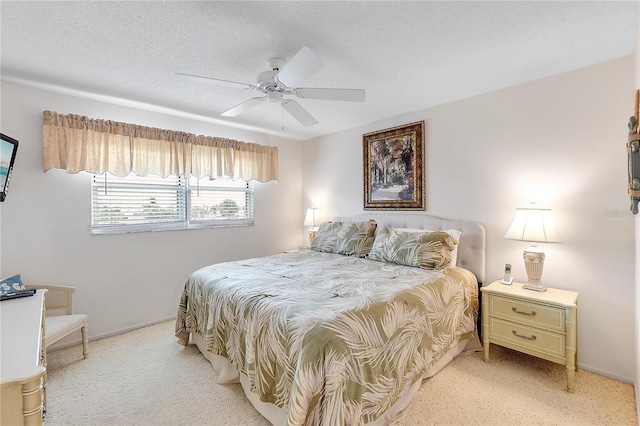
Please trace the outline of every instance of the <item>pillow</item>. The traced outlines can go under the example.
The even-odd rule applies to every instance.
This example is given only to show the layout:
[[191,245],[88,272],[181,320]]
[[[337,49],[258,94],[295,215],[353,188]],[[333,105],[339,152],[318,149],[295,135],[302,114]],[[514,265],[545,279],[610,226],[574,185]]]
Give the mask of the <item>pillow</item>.
[[13,293],[19,290],[27,290],[21,279],[20,274],[17,274],[6,278],[0,281],[0,294],[4,294]]
[[[449,266],[457,266],[457,261],[458,249],[460,238],[462,234],[462,231],[455,229],[451,229],[444,231],[448,233],[457,243],[451,255],[451,262]],[[413,233],[418,232],[437,232],[435,231],[422,229],[400,228],[392,228],[397,232],[411,232]]]
[[442,269],[451,265],[451,255],[457,243],[451,235],[443,231],[398,232],[388,227],[379,227],[371,250],[368,257],[373,260],[389,262],[426,269]]
[[366,222],[326,222],[321,224],[318,230],[316,237],[311,244],[311,249],[317,251],[342,254],[363,257],[367,255],[371,249],[375,237],[376,225],[375,221],[371,220]]

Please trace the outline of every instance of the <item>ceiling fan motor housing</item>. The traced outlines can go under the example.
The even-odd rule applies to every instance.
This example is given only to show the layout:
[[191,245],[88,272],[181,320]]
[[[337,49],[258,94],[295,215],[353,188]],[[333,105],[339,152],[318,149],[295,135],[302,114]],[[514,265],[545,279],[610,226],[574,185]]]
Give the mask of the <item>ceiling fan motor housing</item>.
[[257,81],[257,86],[261,91],[266,92],[273,91],[278,87],[275,81],[275,77],[279,72],[276,68],[276,70],[265,71],[258,74]]

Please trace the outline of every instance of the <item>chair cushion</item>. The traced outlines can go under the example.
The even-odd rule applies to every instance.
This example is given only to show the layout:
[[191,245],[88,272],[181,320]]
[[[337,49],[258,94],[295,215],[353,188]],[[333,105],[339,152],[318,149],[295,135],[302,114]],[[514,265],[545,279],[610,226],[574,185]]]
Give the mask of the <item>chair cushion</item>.
[[66,336],[72,332],[79,329],[88,322],[88,315],[84,314],[74,314],[72,315],[68,315],[50,316],[45,318],[45,337],[46,345],[48,346]]

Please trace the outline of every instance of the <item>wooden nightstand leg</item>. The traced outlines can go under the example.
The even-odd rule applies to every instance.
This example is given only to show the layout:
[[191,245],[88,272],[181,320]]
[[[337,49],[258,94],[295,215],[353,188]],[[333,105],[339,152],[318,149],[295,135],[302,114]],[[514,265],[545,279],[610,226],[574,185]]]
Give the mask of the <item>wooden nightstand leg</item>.
[[566,325],[566,357],[567,379],[567,390],[570,394],[575,392],[575,371],[577,368],[577,311],[575,307],[568,307],[565,312],[566,318],[565,317]]
[[571,369],[567,366],[567,391],[570,393],[575,393],[575,370]]
[[[47,355],[45,335],[46,333],[45,324],[46,312],[46,308],[45,304],[43,304],[41,332],[41,346],[40,363],[45,369],[44,374],[42,380],[42,398],[41,405],[42,409],[41,416],[44,417],[46,416],[47,404],[47,388],[48,384],[47,363]],[[45,299],[46,301],[46,294]]]
[[482,327],[483,347],[484,361],[487,362],[489,361],[489,308],[488,295],[482,298]]
[[81,329],[82,342],[83,348],[83,356],[85,359],[88,358],[89,352],[88,348],[88,344],[87,327],[84,325]]
[[578,340],[577,329],[577,316],[578,314],[577,309],[574,312],[574,320],[576,325],[575,340],[575,349],[574,362],[575,372],[579,371],[578,364],[578,343],[577,338]]

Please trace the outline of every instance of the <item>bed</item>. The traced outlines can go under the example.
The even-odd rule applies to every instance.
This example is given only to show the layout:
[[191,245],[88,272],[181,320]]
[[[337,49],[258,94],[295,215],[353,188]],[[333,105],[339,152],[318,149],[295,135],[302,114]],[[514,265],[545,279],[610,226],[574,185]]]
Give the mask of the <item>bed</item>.
[[206,266],[191,274],[185,285],[178,308],[175,333],[181,344],[195,343],[217,372],[219,383],[241,383],[247,397],[260,413],[274,425],[385,425],[397,420],[420,387],[422,380],[436,373],[467,348],[477,348],[478,288],[485,278],[485,232],[483,226],[477,222],[447,220],[420,214],[363,214],[352,217],[339,217],[321,226],[311,249]]

